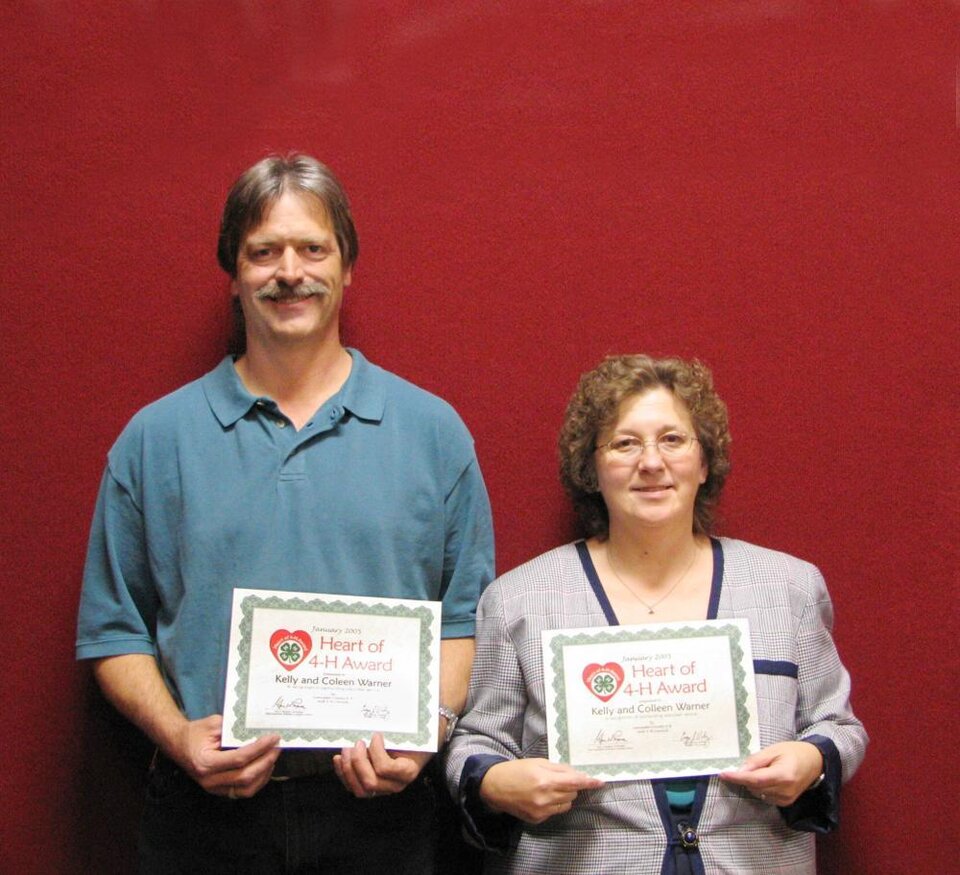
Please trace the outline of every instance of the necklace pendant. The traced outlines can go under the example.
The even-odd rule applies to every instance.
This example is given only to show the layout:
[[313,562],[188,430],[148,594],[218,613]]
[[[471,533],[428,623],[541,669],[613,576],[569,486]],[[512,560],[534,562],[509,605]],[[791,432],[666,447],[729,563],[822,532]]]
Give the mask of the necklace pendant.
[[653,609],[651,608],[649,609],[648,610],[648,614],[652,615],[653,614],[655,613]]

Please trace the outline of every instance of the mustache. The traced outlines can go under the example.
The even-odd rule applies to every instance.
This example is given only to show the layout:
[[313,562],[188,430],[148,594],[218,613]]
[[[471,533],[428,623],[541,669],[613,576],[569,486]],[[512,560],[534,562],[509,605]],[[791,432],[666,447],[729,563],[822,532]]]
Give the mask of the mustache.
[[303,283],[296,286],[280,283],[274,280],[257,290],[254,294],[255,300],[304,299],[315,296],[329,295],[330,291],[326,285],[320,282]]

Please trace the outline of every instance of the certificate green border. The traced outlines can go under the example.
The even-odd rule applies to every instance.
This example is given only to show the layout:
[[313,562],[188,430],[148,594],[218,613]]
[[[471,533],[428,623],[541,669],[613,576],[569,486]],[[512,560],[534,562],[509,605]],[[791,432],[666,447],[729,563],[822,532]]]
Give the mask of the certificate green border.
[[420,662],[418,727],[415,732],[391,732],[386,734],[392,742],[405,742],[422,745],[429,741],[431,728],[436,722],[436,716],[430,712],[428,695],[432,666],[431,649],[434,615],[429,608],[401,605],[350,603],[340,600],[327,601],[321,598],[306,600],[302,598],[264,597],[248,595],[241,600],[240,640],[238,648],[236,699],[233,710],[235,720],[231,728],[233,736],[243,742],[267,733],[278,733],[284,741],[302,740],[307,742],[322,741],[339,742],[345,739],[352,742],[369,737],[370,729],[347,730],[331,729],[304,730],[266,726],[248,727],[245,720],[247,704],[253,613],[258,608],[304,611],[320,614],[363,614],[415,619],[420,621]]
[[[741,629],[735,625],[688,627],[678,629],[606,631],[555,636],[550,643],[552,653],[551,666],[554,673],[553,692],[556,712],[557,750],[561,760],[588,774],[613,774],[623,772],[657,772],[702,769],[720,769],[737,764],[750,753],[751,733],[748,726],[750,716],[747,707],[746,673],[743,668],[744,651],[740,643]],[[739,748],[739,757],[624,762],[620,763],[588,764],[571,763],[565,695],[565,680],[562,655],[564,647],[571,646],[688,638],[700,638],[724,636],[728,638],[733,674]]]

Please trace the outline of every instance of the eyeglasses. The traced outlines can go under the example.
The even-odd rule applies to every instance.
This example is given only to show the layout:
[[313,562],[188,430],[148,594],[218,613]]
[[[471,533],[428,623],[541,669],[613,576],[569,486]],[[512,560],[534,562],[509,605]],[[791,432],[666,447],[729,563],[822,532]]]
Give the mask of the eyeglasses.
[[678,431],[671,431],[660,435],[656,438],[651,440],[643,440],[639,437],[624,435],[618,436],[603,444],[596,446],[597,451],[603,450],[607,452],[610,458],[618,462],[631,463],[638,461],[642,456],[647,446],[654,445],[661,457],[669,459],[679,457],[687,453],[697,440],[694,436]]

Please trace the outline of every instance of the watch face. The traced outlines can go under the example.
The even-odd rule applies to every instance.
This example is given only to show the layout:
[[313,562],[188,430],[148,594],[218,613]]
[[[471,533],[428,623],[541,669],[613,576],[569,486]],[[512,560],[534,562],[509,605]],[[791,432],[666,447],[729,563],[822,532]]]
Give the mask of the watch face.
[[450,709],[442,707],[439,710],[440,715],[446,718],[447,722],[444,734],[444,742],[448,742],[452,736],[459,719],[459,715],[458,715]]

